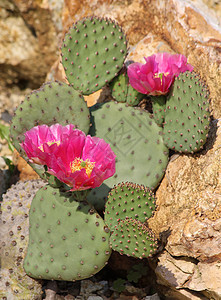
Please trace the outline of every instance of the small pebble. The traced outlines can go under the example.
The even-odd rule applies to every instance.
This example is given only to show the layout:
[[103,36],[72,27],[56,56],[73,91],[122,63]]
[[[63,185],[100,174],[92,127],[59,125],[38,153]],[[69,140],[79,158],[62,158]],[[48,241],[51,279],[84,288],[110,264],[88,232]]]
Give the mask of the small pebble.
[[[6,166],[6,164],[3,158],[0,156],[0,169],[4,169]],[[0,146],[1,146],[1,145],[0,144]]]
[[160,298],[157,293],[149,296],[145,296],[147,297],[143,298],[143,300],[160,300]]
[[103,300],[103,298],[99,296],[95,296],[97,295],[93,296],[90,296],[86,299],[89,300]]

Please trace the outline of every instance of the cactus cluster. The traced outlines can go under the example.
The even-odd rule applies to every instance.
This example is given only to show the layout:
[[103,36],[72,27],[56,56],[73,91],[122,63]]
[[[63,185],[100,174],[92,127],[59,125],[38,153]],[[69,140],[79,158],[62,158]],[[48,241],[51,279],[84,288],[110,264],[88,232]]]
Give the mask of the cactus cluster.
[[[49,125],[57,123],[63,125],[72,124],[86,134],[104,139],[116,154],[116,172],[114,176],[105,180],[101,186],[94,189],[84,198],[77,196],[80,191],[73,193],[64,191],[64,185],[57,184],[56,177],[48,177],[45,167],[33,164],[32,166],[49,184],[39,190],[33,199],[30,211],[29,243],[24,265],[27,274],[34,278],[73,281],[89,277],[96,273],[107,263],[112,249],[122,254],[139,258],[151,257],[157,251],[158,243],[154,234],[148,227],[148,219],[152,217],[156,208],[154,191],[163,177],[168,163],[169,149],[181,152],[190,153],[200,150],[206,141],[209,127],[209,109],[207,88],[194,72],[185,72],[176,78],[168,96],[152,97],[153,113],[140,109],[138,105],[143,96],[129,85],[124,63],[127,53],[127,39],[120,26],[110,19],[92,17],[81,20],[73,25],[65,36],[61,49],[62,63],[70,85],[59,82],[51,82],[44,84],[38,91],[33,91],[17,109],[11,125],[11,136],[13,144],[23,157],[27,158],[21,146],[25,132],[35,126],[44,124]],[[114,101],[95,105],[89,111],[82,95],[89,95],[107,84],[111,88]],[[95,210],[104,210],[104,220]],[[84,162],[80,169],[85,167]]]
[[108,196],[108,199],[105,206],[105,221],[111,231],[110,244],[112,249],[126,255],[141,258],[151,257],[157,251],[157,241],[152,231],[148,227],[146,222],[153,214],[155,210],[155,199],[152,191],[144,186],[128,182],[127,182],[116,185],[111,191]]

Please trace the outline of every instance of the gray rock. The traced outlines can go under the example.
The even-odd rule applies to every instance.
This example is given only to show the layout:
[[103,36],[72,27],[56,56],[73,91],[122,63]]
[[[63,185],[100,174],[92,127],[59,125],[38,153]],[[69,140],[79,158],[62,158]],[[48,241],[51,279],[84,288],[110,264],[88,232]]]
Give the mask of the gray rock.
[[141,300],[160,300],[160,298],[158,294],[154,294],[154,295],[147,296]]
[[99,296],[90,296],[86,299],[89,300],[103,300],[103,298]]

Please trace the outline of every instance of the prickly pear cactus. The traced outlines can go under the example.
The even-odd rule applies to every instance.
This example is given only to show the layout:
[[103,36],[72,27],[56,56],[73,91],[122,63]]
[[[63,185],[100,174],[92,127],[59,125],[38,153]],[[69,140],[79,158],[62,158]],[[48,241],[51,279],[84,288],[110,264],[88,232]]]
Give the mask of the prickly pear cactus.
[[125,102],[129,105],[134,106],[138,105],[140,101],[144,98],[144,95],[140,93],[134,89],[132,87],[129,83],[129,79],[125,69],[124,71],[123,69],[122,73],[117,76],[111,81],[109,85],[111,89],[112,95],[115,100],[119,102]]
[[105,222],[111,231],[117,223],[122,219],[130,218],[144,222],[152,216],[155,210],[155,199],[153,193],[146,187],[128,182],[119,184],[112,189],[108,195],[108,199],[105,206]]
[[73,86],[77,90],[86,95],[88,95],[98,90],[108,83],[119,72],[123,65],[127,52],[127,43],[126,38],[121,28],[113,20],[107,19],[103,19],[96,17],[91,17],[77,22],[71,27],[65,37],[61,48],[62,62],[68,80]]
[[93,208],[86,202],[77,202],[71,194],[61,192],[61,191],[48,185],[38,191],[32,202],[30,213],[30,226],[28,251],[24,263],[24,268],[28,275],[35,278],[40,278],[54,280],[63,280],[72,281],[84,279],[93,275],[103,268],[109,258],[111,252],[109,244],[109,230],[102,219]]
[[179,75],[175,80],[170,94],[167,100],[166,105],[164,132],[164,141],[168,148],[181,152],[192,153],[202,149],[208,135],[210,118],[209,106],[209,102],[208,98],[209,96],[207,88],[200,78],[193,72],[187,72]]
[[0,290],[0,299],[41,299],[42,287],[40,281],[35,280],[26,275],[23,268],[23,264],[24,256],[27,250],[28,242],[28,233],[29,221],[28,217],[32,199],[34,198],[35,192],[45,184],[42,180],[34,180],[33,181],[19,182],[11,187],[3,196],[3,200],[1,204],[0,226],[1,230],[1,242],[0,246],[1,266],[0,275],[1,279]]
[[91,111],[93,125],[89,134],[98,136],[110,144],[117,157],[116,164],[116,172],[114,176],[104,181],[104,183],[111,188],[116,184],[123,181],[127,181],[145,185],[151,188],[155,188],[159,183],[164,174],[165,169],[168,161],[168,150],[163,141],[161,129],[150,116],[150,114],[146,111],[134,108],[124,104],[111,101],[101,105],[95,105]]
[[145,225],[141,221],[131,219],[127,218],[129,219],[120,220],[117,226],[116,225],[112,234],[110,238],[110,243],[113,250],[117,251],[121,254],[126,254],[124,255],[136,257],[141,259],[143,258],[152,257],[152,255],[156,253],[158,244],[156,239],[152,231]]

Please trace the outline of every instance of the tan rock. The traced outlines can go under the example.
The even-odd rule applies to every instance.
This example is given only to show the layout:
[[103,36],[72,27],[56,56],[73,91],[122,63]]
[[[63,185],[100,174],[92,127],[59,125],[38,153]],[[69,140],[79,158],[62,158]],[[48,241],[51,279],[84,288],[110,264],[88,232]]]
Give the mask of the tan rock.
[[16,150],[14,150],[13,157],[13,162],[15,166],[17,166],[18,171],[20,172],[19,175],[19,179],[22,181],[30,180],[35,179],[39,179],[39,176],[33,169],[19,154]]
[[165,251],[159,257],[159,261],[155,271],[158,277],[158,283],[163,285],[167,285],[171,286],[175,288],[182,288],[186,281],[191,277],[194,272],[195,264],[189,260],[190,261],[186,261],[182,259],[178,260],[177,259],[172,257],[169,253]]
[[51,65],[57,59],[58,41],[57,29],[54,23],[50,7],[51,6],[45,4],[51,1],[44,1],[44,5],[38,1],[24,1],[20,0],[8,1],[5,0],[1,1],[0,18],[0,57],[1,69],[0,73],[1,81],[1,85],[10,84],[18,84],[25,87],[27,84],[32,88],[40,86],[44,81],[46,75]]
[[150,33],[146,36],[134,46],[129,49],[129,53],[127,57],[128,62],[129,61],[131,60],[135,62],[145,63],[144,57],[150,56],[155,53],[162,52],[174,53],[173,49],[168,45],[166,41],[159,37]]
[[68,84],[62,63],[60,58],[58,58],[54,63],[51,68],[46,77],[46,82],[50,81],[54,81],[56,80],[67,83]]
[[221,17],[221,2],[216,0],[203,0],[203,1],[209,8],[213,10],[215,14],[217,14],[218,17]]
[[[169,253],[163,253],[156,271],[161,284],[163,280],[169,281],[165,285],[174,286],[177,290],[182,287],[187,287],[192,291],[199,291],[207,296],[214,297],[214,299],[220,299],[221,295],[220,290],[220,279],[221,273],[220,269],[221,249],[221,147],[221,120],[212,122],[212,127],[205,150],[200,153],[192,155],[173,155],[166,170],[166,174],[157,192],[157,200],[158,210],[154,216],[149,222],[152,229],[157,233],[163,231],[170,230],[170,234],[167,241],[166,249]],[[189,259],[196,259],[193,273],[186,282],[179,281],[177,278],[186,278],[186,272],[176,265],[181,261],[175,257],[182,257],[184,265]],[[172,278],[176,277],[176,284],[174,285],[174,278],[171,282],[165,270],[169,270],[171,274]],[[172,262],[167,259],[168,255],[173,257]],[[162,259],[166,259],[165,265]]]
[[184,257],[176,258],[178,257],[173,257],[165,250],[159,257],[159,261],[157,266],[155,270],[157,277],[157,281],[159,285],[166,286],[170,287],[170,289],[164,292],[168,299],[183,299],[181,300],[190,299],[194,300],[201,299],[220,299],[221,279],[220,262],[210,263],[201,263]]
[[184,286],[188,288],[189,289],[197,291],[207,291],[205,294],[215,298],[213,299],[220,299],[221,291],[221,262],[219,261],[220,262],[208,263],[200,263],[196,266],[194,274],[189,281],[186,282]]

